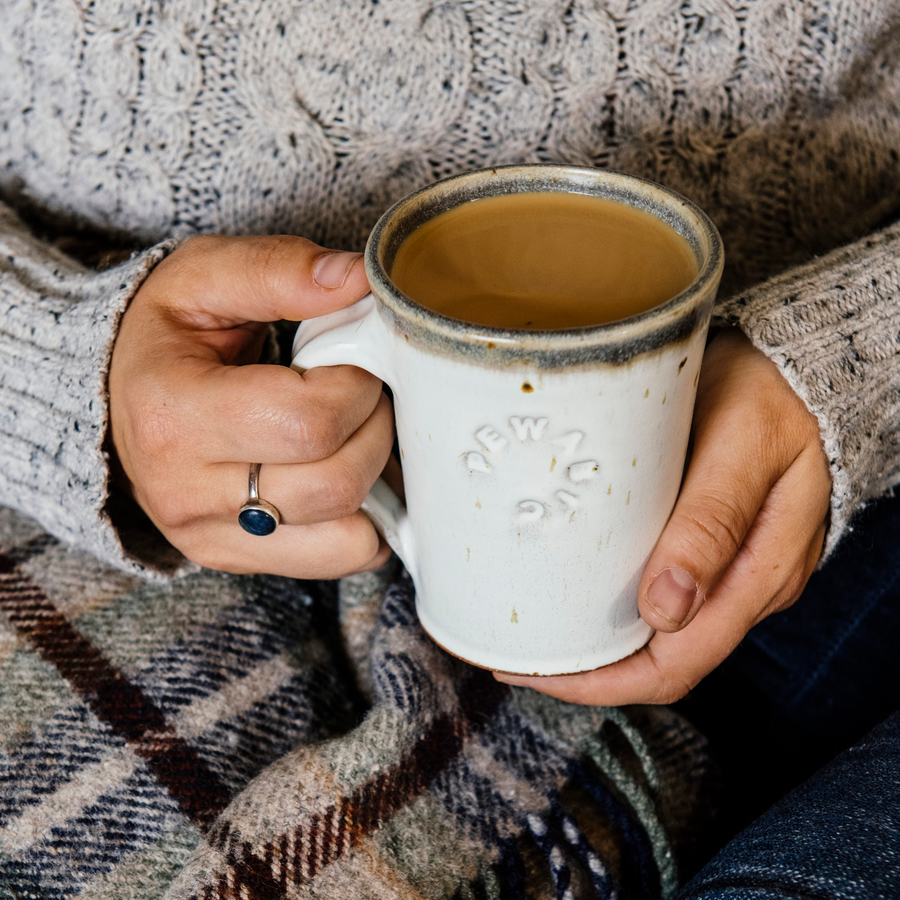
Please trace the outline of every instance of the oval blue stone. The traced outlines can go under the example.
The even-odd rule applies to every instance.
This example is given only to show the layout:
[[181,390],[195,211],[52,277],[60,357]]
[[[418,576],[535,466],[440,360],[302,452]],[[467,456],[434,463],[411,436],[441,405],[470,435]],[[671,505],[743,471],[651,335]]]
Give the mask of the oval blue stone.
[[248,533],[259,536],[263,536],[271,534],[277,526],[277,522],[274,516],[264,510],[251,508],[243,510],[239,513],[238,519],[241,526]]

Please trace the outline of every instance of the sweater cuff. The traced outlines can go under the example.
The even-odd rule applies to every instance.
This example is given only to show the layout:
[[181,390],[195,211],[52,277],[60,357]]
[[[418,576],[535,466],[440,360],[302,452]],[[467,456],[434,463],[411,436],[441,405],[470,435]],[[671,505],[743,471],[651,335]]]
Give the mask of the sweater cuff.
[[714,324],[739,326],[756,347],[776,363],[789,383],[817,418],[833,479],[830,521],[823,553],[823,561],[849,529],[853,515],[867,500],[887,492],[900,482],[900,223],[787,272],[716,305]]
[[[107,449],[108,411],[107,380],[113,346],[122,314],[152,268],[178,245],[176,240],[163,242],[106,271],[94,272],[33,237],[5,209],[0,236],[0,414],[0,433],[5,459],[0,475],[0,501],[35,519],[53,535],[125,571],[148,578],[166,578],[184,568],[185,560],[150,527],[118,530],[111,517],[109,461]],[[133,523],[127,515],[122,525]]]

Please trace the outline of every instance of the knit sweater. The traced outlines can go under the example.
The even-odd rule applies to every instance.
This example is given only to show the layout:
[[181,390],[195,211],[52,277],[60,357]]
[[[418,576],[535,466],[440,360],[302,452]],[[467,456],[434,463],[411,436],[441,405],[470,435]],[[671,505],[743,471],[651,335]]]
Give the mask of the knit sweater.
[[900,9],[877,0],[743,0],[608,0],[592,3],[563,0],[441,3],[430,0],[272,0],[268,2],[163,4],[146,0],[120,4],[22,0],[6,7],[0,45],[0,303],[0,432],[7,462],[0,474],[0,501],[32,514],[51,532],[131,571],[173,563],[123,551],[107,505],[105,376],[120,314],[164,248],[146,249],[113,270],[94,272],[42,243],[12,211],[15,207],[46,237],[90,233],[100,244],[139,247],[198,232],[293,232],[334,247],[359,248],[377,216],[399,196],[441,176],[484,165],[538,160],[595,165],[645,175],[687,195],[710,214],[724,236],[728,261],[717,321],[737,324],[773,359],[819,420],[834,482],[828,549],[840,538],[856,508],[900,479],[900,226],[891,223],[900,211]]

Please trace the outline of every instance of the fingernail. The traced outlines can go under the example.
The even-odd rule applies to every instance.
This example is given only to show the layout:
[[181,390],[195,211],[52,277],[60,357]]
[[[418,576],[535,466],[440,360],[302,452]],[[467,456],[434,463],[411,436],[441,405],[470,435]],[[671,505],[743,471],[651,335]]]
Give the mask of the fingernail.
[[698,587],[692,576],[678,568],[666,568],[652,582],[648,591],[648,599],[651,605],[664,617],[673,623],[680,625],[688,615],[696,598]]
[[328,289],[340,288],[346,280],[351,268],[363,254],[352,252],[328,252],[320,256],[314,265],[313,272],[314,281],[321,287]]

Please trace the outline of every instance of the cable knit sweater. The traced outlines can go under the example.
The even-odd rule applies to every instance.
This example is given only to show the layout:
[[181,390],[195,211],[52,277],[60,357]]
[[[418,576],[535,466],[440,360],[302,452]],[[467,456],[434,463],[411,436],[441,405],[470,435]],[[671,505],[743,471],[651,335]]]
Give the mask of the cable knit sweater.
[[[128,570],[166,568],[163,559],[125,552],[109,514],[105,378],[119,317],[147,273],[177,239],[197,232],[299,233],[327,245],[358,249],[376,218],[394,199],[436,178],[483,165],[529,161],[558,161],[615,168],[655,179],[687,195],[709,213],[724,235],[729,260],[717,320],[738,325],[776,362],[819,420],[834,479],[829,549],[838,540],[858,506],[900,480],[900,44],[900,4],[878,0],[462,0],[223,0],[100,2],[81,0],[13,0],[4,4],[0,44],[0,329],[0,502],[32,514],[52,533]],[[61,240],[87,234],[100,249],[126,246],[136,253],[124,264],[100,271],[60,251]]]

